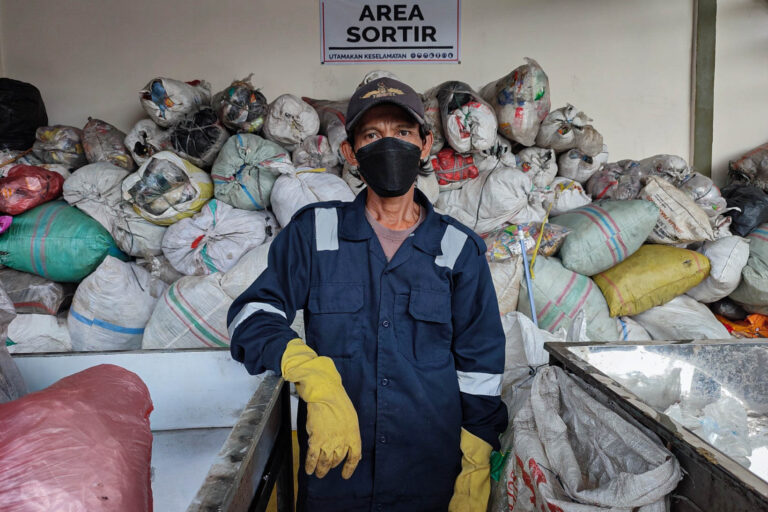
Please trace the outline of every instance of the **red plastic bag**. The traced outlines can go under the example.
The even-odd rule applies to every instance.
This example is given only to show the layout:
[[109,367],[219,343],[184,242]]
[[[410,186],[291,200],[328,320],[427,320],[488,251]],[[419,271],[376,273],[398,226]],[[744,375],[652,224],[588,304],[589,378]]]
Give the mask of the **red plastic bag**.
[[6,176],[0,180],[0,212],[12,215],[18,215],[36,206],[54,199],[61,195],[64,178],[58,173],[39,167],[20,164],[11,168]]
[[443,185],[475,178],[480,174],[471,155],[463,155],[456,153],[452,148],[444,148],[435,155],[431,157],[431,164],[438,180],[438,185]]
[[152,404],[147,387],[137,375],[116,365],[99,365],[62,379],[46,389],[0,405],[0,509],[4,512],[29,512],[52,511],[81,512],[103,511],[126,512],[152,512],[150,469],[152,438],[149,421]]

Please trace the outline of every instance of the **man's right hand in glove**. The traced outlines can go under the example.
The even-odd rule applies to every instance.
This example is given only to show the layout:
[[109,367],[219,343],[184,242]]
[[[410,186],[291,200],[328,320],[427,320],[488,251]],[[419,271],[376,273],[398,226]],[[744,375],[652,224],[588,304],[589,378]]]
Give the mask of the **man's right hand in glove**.
[[300,339],[296,338],[290,341],[287,345],[281,361],[281,371],[285,380],[295,383],[298,394],[307,404],[307,415],[306,428],[308,435],[308,449],[306,457],[305,470],[308,475],[314,473],[319,478],[323,478],[331,468],[337,467],[346,457],[346,462],[342,471],[342,478],[349,479],[355,470],[361,458],[361,440],[357,414],[342,384],[340,376],[332,360],[328,357],[320,356]]

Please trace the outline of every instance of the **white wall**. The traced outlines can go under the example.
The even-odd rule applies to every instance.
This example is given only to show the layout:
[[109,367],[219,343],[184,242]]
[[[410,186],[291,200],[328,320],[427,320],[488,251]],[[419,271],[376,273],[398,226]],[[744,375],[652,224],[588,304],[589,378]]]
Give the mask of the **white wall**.
[[[126,130],[142,116],[137,91],[156,75],[189,80],[202,77],[212,83],[214,91],[251,72],[269,100],[284,92],[307,96],[336,98],[349,95],[364,73],[377,67],[368,65],[320,66],[318,0],[69,0],[63,3],[46,0],[0,0],[3,14],[1,46],[5,47],[5,69],[9,76],[34,83],[43,93],[51,122],[83,126],[89,116],[100,117]],[[689,158],[690,76],[693,0],[651,0],[640,2],[590,0],[570,1],[560,0],[465,0],[462,4],[462,65],[391,65],[387,67],[420,91],[449,79],[460,79],[478,88],[521,65],[525,56],[536,58],[550,76],[553,108],[572,102],[594,118],[597,129],[602,132],[613,159],[638,158],[668,151]]]
[[719,0],[718,5],[713,150],[713,174],[718,182],[724,183],[727,176],[728,161],[737,158],[754,147],[768,142],[768,0]]
[[0,77],[5,77],[4,58],[4,52],[5,48],[4,43],[2,26],[3,28],[3,20],[4,16],[3,9],[4,6],[2,2],[0,2]]

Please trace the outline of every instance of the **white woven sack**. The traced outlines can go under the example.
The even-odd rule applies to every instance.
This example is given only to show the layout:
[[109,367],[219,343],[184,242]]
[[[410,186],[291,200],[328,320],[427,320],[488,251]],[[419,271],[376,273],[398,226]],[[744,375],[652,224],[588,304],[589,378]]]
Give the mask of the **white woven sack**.
[[296,212],[306,205],[318,202],[335,200],[349,202],[354,200],[355,195],[344,180],[321,169],[307,169],[305,170],[297,170],[295,174],[284,174],[277,179],[273,187],[271,195],[272,208],[281,227],[286,226]]
[[504,167],[511,168],[518,167],[519,162],[516,156],[512,151],[512,143],[501,135],[497,133],[497,139],[495,144],[490,149],[473,154],[473,161],[475,165],[480,173],[492,170],[499,167]]
[[659,154],[638,161],[636,170],[634,170],[642,176],[657,176],[662,178],[676,186],[680,185],[692,176],[694,171],[689,167],[685,159],[677,155]]
[[320,125],[319,115],[310,105],[294,95],[284,94],[274,100],[269,106],[263,129],[263,133],[265,137],[282,146],[288,151],[292,151],[305,139],[318,133]]
[[204,276],[185,276],[171,285],[158,302],[146,327],[142,343],[142,349],[162,349],[224,347],[229,346],[229,337],[227,333],[226,316],[232,300],[220,287],[221,272]]
[[292,155],[292,162],[295,168],[301,167],[308,168],[324,168],[331,173],[339,164],[339,160],[337,152],[333,150],[329,138],[324,135],[316,135],[306,138],[296,149]]
[[516,311],[517,307],[520,285],[523,274],[523,266],[522,259],[518,256],[513,256],[506,260],[489,262],[490,271],[498,303],[500,314],[504,315],[511,312]]
[[573,148],[577,148],[589,156],[595,156],[601,152],[603,144],[603,136],[590,124],[592,120],[584,113],[568,103],[565,107],[551,111],[542,122],[536,137],[536,146],[555,149],[553,150],[560,152]]
[[460,189],[441,192],[435,205],[442,212],[452,216],[478,233],[486,233],[500,226],[506,222],[513,222],[517,214],[525,210],[528,206],[528,192],[532,186],[531,182],[527,175],[518,169],[501,168],[468,181],[466,185]]
[[243,293],[268,266],[268,254],[273,238],[244,254],[237,263],[222,276],[221,281],[221,287],[228,296],[235,299]]
[[196,81],[189,83],[167,78],[160,77],[152,80],[139,92],[140,102],[145,111],[158,126],[165,127],[173,126],[182,120],[185,115],[196,112],[203,106],[210,104],[211,96],[210,85],[204,81]]
[[530,147],[522,150],[517,154],[518,163],[517,167],[529,175],[534,186],[540,188],[548,187],[553,181],[558,172],[558,167],[555,151],[550,149],[535,147]]
[[68,352],[73,350],[67,325],[67,319],[65,315],[56,316],[44,314],[19,314],[9,323],[6,343],[10,343],[8,349],[10,353]]
[[572,180],[566,178],[556,177],[551,184],[544,192],[544,205],[548,208],[552,205],[550,215],[555,216],[586,205],[591,203],[592,199],[586,192],[581,184]]
[[547,367],[539,370],[533,380],[530,395],[514,419],[512,427],[514,434],[513,451],[507,459],[503,472],[508,494],[508,509],[518,512],[538,512],[542,510],[561,510],[565,512],[593,512],[623,510],[642,512],[666,512],[666,495],[674,490],[681,478],[681,470],[675,457],[645,431],[635,426],[593,398],[559,367]]
[[671,341],[707,339],[730,339],[731,337],[724,325],[718,321],[709,308],[687,295],[681,295],[662,305],[650,309],[632,317],[636,321],[650,334],[654,340]]
[[159,298],[167,286],[159,280],[154,278],[144,269],[133,263],[127,263],[108,255],[97,269],[80,283],[74,296],[68,317],[68,325],[73,351],[84,351],[132,350],[141,348],[141,342],[145,327]]
[[64,182],[63,189],[63,198],[71,205],[76,207],[96,220],[107,230],[111,232],[114,219],[114,211],[122,201],[122,194],[121,183],[128,176],[129,172],[123,168],[107,162],[100,162],[84,166],[76,170],[69,179]]
[[648,333],[641,325],[630,317],[627,316],[615,317],[619,327],[620,335],[619,341],[626,342],[651,341],[652,337]]
[[118,247],[126,254],[137,257],[143,257],[156,256],[162,254],[162,241],[167,228],[150,222],[137,214],[129,203],[124,203],[112,212],[114,216],[110,232]]
[[661,213],[656,225],[648,239],[651,242],[670,245],[714,240],[714,234],[707,214],[684,192],[662,178],[655,176],[649,176],[645,185],[638,197],[642,199],[652,201],[659,207]]
[[596,156],[590,156],[575,148],[561,154],[558,159],[558,175],[578,182],[582,184],[586,183],[604,164],[608,162],[609,154],[606,145],[603,145],[602,151]]
[[738,286],[741,280],[742,271],[747,263],[750,253],[748,240],[738,236],[727,236],[711,242],[705,242],[699,251],[710,260],[710,273],[700,284],[685,293],[701,303],[709,303],[717,301],[731,294]]
[[535,60],[525,57],[526,64],[521,65],[505,76],[484,86],[480,91],[481,96],[494,108],[499,122],[499,132],[508,138],[516,141],[525,146],[533,146],[542,121],[547,115],[551,106],[549,84],[547,75]]
[[478,152],[489,149],[495,144],[497,135],[497,122],[493,109],[486,104],[478,101],[471,101],[465,105],[450,112],[446,118],[443,127],[446,140],[454,150],[460,153]]
[[358,85],[358,88],[375,80],[382,78],[390,78],[399,81],[401,81],[399,77],[395,74],[387,70],[374,70],[366,73],[361,81]]
[[154,279],[156,278],[169,285],[180,279],[184,276],[175,269],[173,267],[164,255],[161,254],[156,256],[149,256],[141,258],[137,258],[136,264],[148,271]]
[[167,259],[176,270],[186,275],[202,275],[227,271],[238,262],[242,255],[273,237],[277,230],[277,225],[273,215],[266,211],[256,211],[238,210],[223,202],[213,199],[201,211],[192,217],[183,219],[168,228],[163,239],[162,250]]
[[63,196],[68,203],[78,208],[96,220],[110,232],[119,248],[124,252],[132,256],[156,255],[161,253],[161,242],[166,227],[153,224],[138,215],[130,205],[122,200],[121,182],[129,175],[128,171],[109,163],[102,162],[87,165],[79,169],[64,183]]
[[124,143],[131,154],[135,162],[140,166],[149,158],[153,155],[164,150],[170,149],[171,145],[170,138],[170,131],[164,129],[156,125],[152,119],[144,119],[137,122],[125,137]]

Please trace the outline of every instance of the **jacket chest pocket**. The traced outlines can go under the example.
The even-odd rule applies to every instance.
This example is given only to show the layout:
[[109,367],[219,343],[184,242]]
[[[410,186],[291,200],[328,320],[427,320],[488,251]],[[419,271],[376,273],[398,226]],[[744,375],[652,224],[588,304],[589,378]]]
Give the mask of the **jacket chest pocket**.
[[364,301],[364,285],[355,283],[335,283],[311,286],[308,299],[307,308],[309,312],[306,329],[308,343],[317,348],[317,352],[322,356],[337,357],[349,357],[358,350],[362,343],[361,334],[362,321],[360,314]]
[[396,334],[399,352],[407,359],[418,364],[444,364],[449,360],[452,338],[451,294],[446,292],[419,290],[412,290],[410,294],[397,295],[395,304],[396,314]]

